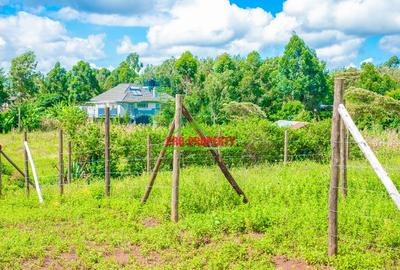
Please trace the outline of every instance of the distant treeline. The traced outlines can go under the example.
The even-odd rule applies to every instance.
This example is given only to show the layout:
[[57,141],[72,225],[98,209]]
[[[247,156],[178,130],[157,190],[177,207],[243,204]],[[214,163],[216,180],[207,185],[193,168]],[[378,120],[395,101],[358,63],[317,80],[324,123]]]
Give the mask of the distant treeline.
[[[350,68],[328,72],[324,63],[317,58],[315,51],[310,48],[297,35],[293,35],[286,46],[282,56],[263,59],[258,52],[253,51],[245,57],[222,54],[214,58],[199,59],[187,51],[177,59],[171,58],[158,65],[143,66],[138,55],[133,52],[112,71],[105,68],[94,68],[87,62],[79,61],[69,70],[64,69],[58,62],[46,75],[38,71],[36,58],[34,52],[27,52],[13,59],[8,72],[0,71],[0,131],[7,131],[17,126],[19,109],[20,109],[23,128],[36,129],[56,118],[61,108],[84,103],[91,98],[120,83],[130,83],[155,85],[157,90],[171,94],[181,93],[185,95],[184,103],[194,115],[197,121],[209,124],[223,124],[238,118],[253,116],[274,120],[280,119],[310,121],[329,118],[331,113],[328,105],[332,103],[333,79],[337,75],[345,78],[347,88],[353,86],[396,100],[400,100],[400,77],[399,60],[395,55],[378,67],[370,63],[363,63],[360,69]],[[157,116],[157,123],[166,126],[173,117],[173,104],[166,104],[161,114]],[[380,125],[372,115],[373,125]],[[390,121],[384,121],[382,128]]]

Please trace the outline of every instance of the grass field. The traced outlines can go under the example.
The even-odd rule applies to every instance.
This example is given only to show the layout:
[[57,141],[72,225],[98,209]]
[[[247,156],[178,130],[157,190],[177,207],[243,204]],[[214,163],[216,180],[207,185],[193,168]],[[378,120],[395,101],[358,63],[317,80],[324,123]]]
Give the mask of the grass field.
[[[320,269],[400,269],[400,214],[372,170],[362,161],[352,161],[349,166],[349,196],[345,199],[340,195],[339,206],[339,255],[331,258],[327,256],[327,207],[330,169],[329,165],[306,161],[292,163],[288,166],[263,164],[248,168],[232,168],[232,172],[251,202],[245,206],[232,190],[216,167],[191,167],[182,169],[180,195],[180,221],[176,224],[169,221],[171,188],[171,172],[161,172],[146,206],[139,205],[145,188],[148,176],[112,179],[112,193],[110,198],[105,198],[102,178],[88,185],[81,180],[65,187],[65,195],[60,198],[57,185],[43,185],[44,205],[39,204],[35,192],[27,199],[22,189],[8,189],[0,200],[0,269],[118,269],[124,267],[128,269],[156,268],[161,269],[272,269],[293,266]],[[32,152],[46,151],[49,155],[41,155],[45,162],[56,164],[57,137],[42,132],[30,135]],[[396,185],[400,186],[400,171],[395,166],[400,158],[393,156],[384,160],[389,172]],[[1,135],[0,141],[7,142],[6,152],[12,152],[20,146],[20,137],[10,141],[10,135]],[[39,170],[39,177],[49,172]],[[22,165],[22,159],[15,157]]]

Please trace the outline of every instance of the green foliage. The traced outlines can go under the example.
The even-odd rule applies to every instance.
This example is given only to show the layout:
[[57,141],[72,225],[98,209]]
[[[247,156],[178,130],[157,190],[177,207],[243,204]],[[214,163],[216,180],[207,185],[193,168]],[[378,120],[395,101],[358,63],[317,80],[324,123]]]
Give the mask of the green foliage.
[[20,95],[22,97],[27,97],[32,95],[37,92],[37,88],[35,84],[36,69],[37,63],[35,54],[31,51],[29,51],[18,56],[11,60],[11,65],[9,74],[14,94]]
[[53,68],[47,75],[45,82],[46,86],[46,91],[51,94],[55,94],[60,96],[64,101],[68,98],[67,79],[67,73],[65,69],[61,67],[60,63],[58,61]]
[[[202,125],[202,129],[207,136],[218,136],[219,129],[223,136],[235,137],[234,145],[221,148],[222,155],[228,157],[225,161],[229,166],[238,165],[249,165],[261,162],[276,162],[282,160],[284,130],[264,119],[258,119],[254,117],[248,117],[234,119],[230,124],[209,126]],[[167,128],[154,128],[139,126],[128,127],[116,125],[112,125],[111,134],[111,151],[114,175],[140,174],[145,170],[146,142],[147,134],[150,134],[153,146],[152,151],[153,158],[158,155],[167,134]],[[290,152],[293,156],[292,160],[300,160],[309,157],[323,162],[329,158],[329,148],[330,120],[308,124],[305,128],[290,131]],[[102,148],[102,127],[96,124],[87,124],[80,127],[75,136],[74,141],[78,150],[76,155],[77,159],[86,172],[96,175],[104,173]],[[181,148],[186,164],[197,165],[211,165],[215,163],[206,148],[200,147],[186,146]],[[188,125],[181,128],[182,136],[186,138],[198,136],[192,126]],[[165,160],[170,160],[173,152],[168,150]],[[170,168],[170,163],[164,163],[164,169]]]
[[105,81],[104,85],[104,89],[109,89],[121,83],[134,83],[138,78],[138,73],[142,66],[143,65],[139,62],[139,58],[136,52],[128,55],[126,59],[122,62],[120,64],[117,68],[112,71]]
[[100,90],[98,83],[95,76],[95,73],[90,66],[89,63],[82,61],[78,61],[67,74],[68,80],[68,89],[69,95],[68,99],[70,103],[75,103],[84,102],[89,100],[96,95],[99,94]]
[[4,70],[0,68],[0,106],[6,102],[8,98],[8,93],[6,91],[5,86],[6,82],[6,78],[4,72]]
[[284,53],[279,62],[279,66],[276,81],[276,91],[282,95],[282,100],[298,100],[302,102],[307,110],[319,110],[319,104],[326,101],[329,97],[329,88],[327,78],[327,73],[325,70],[325,64],[318,59],[314,50],[310,49],[297,35],[293,35],[288,44],[286,45]]
[[396,56],[392,56],[389,60],[384,63],[383,66],[385,66],[391,68],[395,68],[399,67],[400,63],[400,59]]
[[346,104],[356,124],[361,128],[371,128],[375,126],[378,126],[382,128],[397,128],[400,124],[400,101],[399,101],[387,96],[383,96],[364,89],[356,88],[351,88],[346,91],[345,99],[346,97]]
[[58,121],[58,128],[62,128],[69,137],[73,140],[77,136],[77,132],[81,126],[86,123],[86,117],[87,119],[86,113],[77,106],[70,105],[68,106],[60,103],[55,106],[51,108],[51,109],[48,113],[47,117],[55,119]]
[[395,89],[398,87],[398,83],[394,80],[387,74],[381,74],[375,67],[372,63],[365,63],[361,65],[360,80],[357,86],[361,88],[367,89],[373,92],[383,95],[387,92]]
[[228,116],[225,116],[229,119],[246,118],[251,117],[262,118],[266,118],[266,115],[264,111],[262,111],[260,107],[252,103],[248,102],[236,102],[234,101],[223,105],[222,110]]
[[276,114],[276,120],[287,120],[304,121],[308,121],[311,119],[310,114],[309,112],[305,110],[304,105],[299,101],[289,101],[284,103],[283,102],[281,110]]

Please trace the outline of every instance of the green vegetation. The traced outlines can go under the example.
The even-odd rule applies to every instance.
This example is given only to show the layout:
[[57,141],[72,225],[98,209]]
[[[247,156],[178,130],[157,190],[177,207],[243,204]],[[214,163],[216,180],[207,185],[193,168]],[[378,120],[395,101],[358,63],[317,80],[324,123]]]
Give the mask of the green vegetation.
[[[261,164],[254,167],[231,169],[250,201],[249,205],[243,205],[216,167],[189,167],[182,170],[180,196],[180,223],[174,224],[169,221],[171,172],[162,172],[158,177],[147,205],[139,206],[148,178],[147,176],[112,179],[112,197],[104,197],[104,185],[101,179],[88,186],[81,180],[65,187],[65,195],[60,199],[57,186],[43,186],[45,204],[40,206],[34,193],[27,199],[22,190],[7,192],[0,202],[0,267],[17,269],[46,267],[117,269],[123,266],[136,269],[155,267],[161,269],[273,269],[275,256],[284,256],[292,260],[299,260],[318,267],[328,265],[340,269],[396,269],[400,262],[400,217],[398,211],[371,169],[361,169],[366,163],[355,162],[350,164],[358,169],[349,169],[349,195],[347,199],[340,198],[339,209],[339,255],[334,258],[327,258],[327,197],[329,185],[329,166],[305,161],[293,163],[289,166]],[[394,179],[399,179],[400,173],[394,169],[391,173]]]

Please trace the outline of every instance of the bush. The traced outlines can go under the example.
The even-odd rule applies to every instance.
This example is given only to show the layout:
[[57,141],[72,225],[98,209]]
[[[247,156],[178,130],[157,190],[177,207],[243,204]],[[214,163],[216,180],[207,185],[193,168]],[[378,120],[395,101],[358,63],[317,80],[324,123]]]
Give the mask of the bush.
[[[220,147],[224,162],[229,166],[242,165],[246,166],[263,162],[275,162],[283,160],[283,147],[284,129],[266,120],[253,118],[237,119],[229,124],[201,127],[206,136],[217,137],[220,129],[222,136],[235,137],[233,146]],[[164,142],[168,129],[163,127],[153,128],[149,126],[121,126],[117,125],[111,127],[111,169],[114,176],[129,174],[141,174],[146,169],[146,142],[147,134],[150,134],[152,146],[151,154],[152,158],[151,162],[153,166]],[[330,119],[325,121],[310,123],[304,128],[297,130],[290,129],[289,136],[289,155],[290,160],[312,159],[323,162],[329,159],[330,141]],[[104,175],[104,131],[102,126],[97,124],[82,125],[74,138],[74,155],[80,166],[87,173],[94,175]],[[181,148],[181,166],[196,165],[212,165],[216,163],[206,147],[185,146]],[[169,170],[172,166],[172,146],[170,146],[163,161],[163,168]],[[184,138],[193,137],[198,137],[194,129],[187,125],[182,128],[181,133]]]

